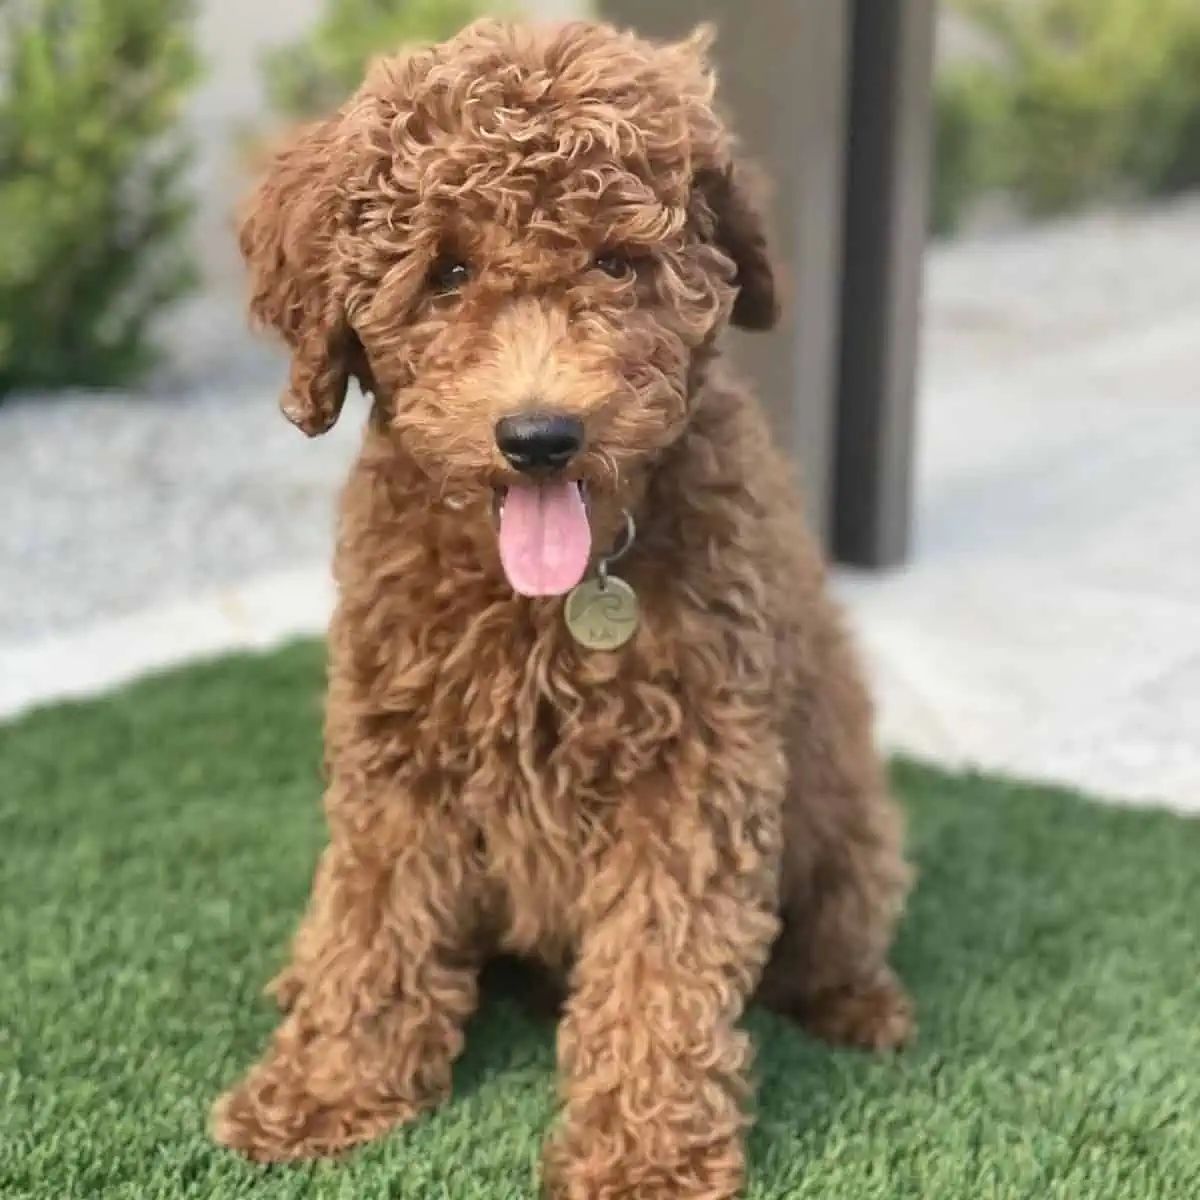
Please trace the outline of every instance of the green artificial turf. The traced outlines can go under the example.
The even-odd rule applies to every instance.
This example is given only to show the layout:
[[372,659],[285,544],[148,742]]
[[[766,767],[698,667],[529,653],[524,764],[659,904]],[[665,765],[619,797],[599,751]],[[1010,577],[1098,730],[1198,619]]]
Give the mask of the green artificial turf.
[[[274,1018],[259,989],[278,964],[303,902],[322,835],[318,803],[321,649],[307,644],[263,658],[239,658],[142,683],[117,698],[43,711],[0,729],[0,1196],[58,1200],[230,1200],[234,1197],[453,1200],[533,1198],[540,1139],[554,1112],[553,1029],[506,995],[492,996],[472,1031],[452,1102],[439,1113],[336,1165],[259,1170],[211,1146],[204,1133],[209,1102],[255,1055]],[[923,1033],[918,1048],[893,1062],[826,1050],[762,1013],[750,1017],[760,1050],[760,1121],[751,1139],[751,1199],[1133,1200],[1200,1197],[1200,825],[1165,815],[1109,810],[1064,794],[898,764],[895,778],[912,814],[912,841],[923,875],[895,956],[919,1003]]]

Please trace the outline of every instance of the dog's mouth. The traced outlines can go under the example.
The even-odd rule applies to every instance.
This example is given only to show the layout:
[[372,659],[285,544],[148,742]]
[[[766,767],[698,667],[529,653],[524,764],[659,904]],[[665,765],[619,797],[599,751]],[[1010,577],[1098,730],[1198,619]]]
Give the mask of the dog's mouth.
[[554,596],[566,594],[584,578],[591,556],[592,538],[585,484],[579,481],[553,476],[535,480],[522,480],[494,490],[493,509],[498,531],[500,558],[507,580],[517,593],[526,596]]

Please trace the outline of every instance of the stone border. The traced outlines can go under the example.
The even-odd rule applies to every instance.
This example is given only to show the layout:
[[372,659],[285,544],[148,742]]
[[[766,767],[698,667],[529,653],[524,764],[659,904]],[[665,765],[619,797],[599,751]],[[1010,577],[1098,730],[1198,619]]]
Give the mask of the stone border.
[[334,587],[327,570],[292,570],[227,587],[191,600],[174,602],[44,639],[0,646],[0,721],[41,705],[96,696],[152,672],[240,650],[266,649],[298,637],[323,633],[334,603]]
[[[40,706],[98,696],[149,674],[239,651],[267,650],[297,638],[324,634],[336,598],[333,582],[327,569],[302,568],[253,579],[188,600],[169,603],[42,640],[0,646],[0,723]],[[923,665],[904,649],[904,638],[891,637],[887,624],[856,596],[853,573],[835,572],[834,583],[861,646],[877,701],[879,741],[890,751],[908,754],[951,770],[982,770],[1081,790],[1101,800],[1127,807],[1162,807],[1193,816],[1200,808],[1192,798],[1182,795],[1154,798],[1105,786],[1102,770],[1088,758],[1057,761],[1038,756],[1024,763],[1002,740],[994,745],[973,744],[947,721],[936,698],[926,694]]]

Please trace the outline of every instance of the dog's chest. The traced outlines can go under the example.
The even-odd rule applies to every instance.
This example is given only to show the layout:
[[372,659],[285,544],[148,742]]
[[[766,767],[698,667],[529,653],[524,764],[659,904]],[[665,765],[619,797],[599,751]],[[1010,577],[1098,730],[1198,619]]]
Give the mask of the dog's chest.
[[392,746],[399,768],[423,794],[441,796],[465,818],[487,888],[486,914],[513,950],[542,950],[574,940],[579,899],[620,834],[633,795],[654,792],[638,785],[657,770],[679,741],[681,681],[673,660],[652,648],[661,645],[648,621],[635,641],[617,653],[588,651],[573,643],[560,611],[548,604],[538,611],[509,600],[471,605],[465,593],[433,623],[396,623],[403,632],[382,664],[387,674],[377,692],[390,716],[382,725],[398,734]]
[[604,727],[616,713],[586,703],[566,709],[548,697],[530,697],[510,721],[499,722],[495,736],[476,745],[462,798],[464,811],[477,833],[477,844],[497,931],[510,950],[529,951],[574,941],[576,902],[615,834],[622,794],[612,772],[621,747],[616,726]]
[[493,660],[486,679],[466,695],[455,726],[465,734],[460,749],[466,771],[461,796],[462,811],[473,826],[496,931],[510,950],[544,952],[573,943],[578,924],[577,903],[618,835],[634,782],[659,766],[664,747],[678,729],[664,691],[630,670],[631,664],[611,655],[589,657],[537,647],[522,659]]

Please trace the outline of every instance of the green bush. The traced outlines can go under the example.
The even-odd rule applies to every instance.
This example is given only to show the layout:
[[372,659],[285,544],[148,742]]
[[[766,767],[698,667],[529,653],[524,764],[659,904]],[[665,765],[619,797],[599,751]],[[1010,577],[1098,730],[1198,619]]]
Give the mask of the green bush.
[[342,102],[360,84],[366,63],[374,55],[399,48],[403,44],[439,40],[450,36],[486,9],[495,11],[496,4],[481,5],[480,0],[326,0],[325,14],[315,30],[300,41],[271,50],[264,63],[269,99],[274,110],[287,119],[302,119],[328,111]]
[[15,389],[118,385],[132,380],[154,361],[151,323],[194,283],[184,235],[191,210],[182,184],[189,158],[176,137],[182,102],[199,69],[191,40],[192,0],[0,0],[0,397]]
[[937,154],[934,190],[934,219],[937,230],[951,230],[974,199],[989,191],[1005,192],[1031,215],[1061,214],[1086,202],[1135,195],[1160,195],[1200,183],[1200,0],[946,0],[983,36],[991,51],[986,61],[951,66],[939,77],[937,95]]
[[999,186],[996,153],[1005,112],[1003,91],[991,76],[953,70],[944,73],[938,80],[934,131],[936,150],[931,201],[934,232],[948,232],[955,228],[964,213],[976,199]]

